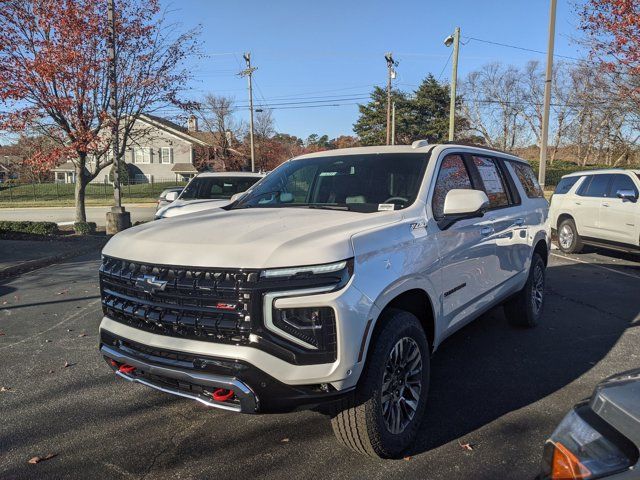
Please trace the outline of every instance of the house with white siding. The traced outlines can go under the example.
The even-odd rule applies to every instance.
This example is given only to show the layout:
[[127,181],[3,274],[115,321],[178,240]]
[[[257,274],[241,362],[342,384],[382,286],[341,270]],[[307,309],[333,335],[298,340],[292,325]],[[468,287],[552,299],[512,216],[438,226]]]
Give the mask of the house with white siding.
[[[191,117],[186,128],[168,120],[152,115],[141,115],[134,125],[130,141],[123,159],[125,163],[129,180],[136,183],[153,183],[189,180],[198,173],[195,165],[197,147],[213,147],[212,136],[209,132],[199,132],[197,117]],[[75,165],[71,162],[67,162],[53,169],[55,181],[62,183],[75,183]],[[110,183],[111,167],[107,167],[101,171],[91,183]]]

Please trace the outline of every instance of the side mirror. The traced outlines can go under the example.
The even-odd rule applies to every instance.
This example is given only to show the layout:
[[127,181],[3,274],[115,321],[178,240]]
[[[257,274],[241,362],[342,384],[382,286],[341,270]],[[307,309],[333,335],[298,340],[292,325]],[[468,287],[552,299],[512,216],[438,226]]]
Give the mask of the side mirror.
[[616,196],[624,201],[628,201],[635,202],[637,199],[637,195],[635,191],[633,190],[619,190],[616,192]]
[[466,189],[453,189],[448,192],[444,202],[443,217],[438,223],[440,228],[443,230],[448,228],[456,222],[462,220],[472,218],[482,217],[489,206],[489,200],[487,196],[483,191]]
[[174,191],[172,191],[168,193],[167,194],[165,197],[165,201],[170,202],[171,202],[175,201],[178,197],[178,192]]
[[234,194],[230,197],[230,202],[234,202],[240,198],[246,192],[242,191],[244,192],[238,192]]
[[280,204],[281,203],[289,203],[293,202],[294,198],[293,194],[288,192],[282,192],[279,197]]

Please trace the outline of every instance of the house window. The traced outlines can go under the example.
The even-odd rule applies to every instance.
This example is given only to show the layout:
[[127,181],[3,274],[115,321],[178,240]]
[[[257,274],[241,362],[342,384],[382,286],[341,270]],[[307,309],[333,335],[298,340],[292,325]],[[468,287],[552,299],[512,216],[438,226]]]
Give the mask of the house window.
[[160,151],[161,153],[161,163],[164,164],[168,164],[173,163],[173,149],[170,147],[161,147]]
[[151,148],[134,148],[133,152],[134,158],[134,164],[151,164]]

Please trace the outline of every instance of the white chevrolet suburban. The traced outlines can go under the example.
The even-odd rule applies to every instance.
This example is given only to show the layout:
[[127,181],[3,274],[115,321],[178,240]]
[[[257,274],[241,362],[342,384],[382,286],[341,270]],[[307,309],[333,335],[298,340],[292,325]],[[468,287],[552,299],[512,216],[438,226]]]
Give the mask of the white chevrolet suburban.
[[134,227],[113,237],[103,249],[100,283],[104,315],[100,327],[100,351],[119,377],[214,407],[244,413],[284,412],[306,407],[329,413],[338,439],[349,448],[371,456],[396,457],[408,447],[416,435],[426,404],[432,354],[447,337],[492,307],[504,302],[506,315],[513,324],[530,328],[540,320],[544,303],[545,269],[549,250],[548,207],[529,164],[503,152],[455,144],[431,145],[421,140],[410,146],[365,147],[306,154],[285,162],[227,207]]
[[578,172],[564,176],[558,184],[552,197],[549,216],[552,231],[557,232],[558,247],[565,253],[579,253],[585,244],[620,250],[640,252],[640,203],[638,202],[640,189],[640,170],[607,169]]

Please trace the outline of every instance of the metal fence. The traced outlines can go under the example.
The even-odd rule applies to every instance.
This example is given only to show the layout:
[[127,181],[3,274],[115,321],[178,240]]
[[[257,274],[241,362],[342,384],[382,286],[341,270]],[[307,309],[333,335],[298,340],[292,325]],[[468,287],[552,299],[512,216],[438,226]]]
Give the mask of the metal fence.
[[[0,203],[6,206],[15,203],[39,203],[54,202],[73,203],[75,196],[75,183],[60,183],[52,182],[46,183],[30,182],[30,183],[10,181],[5,183],[0,183]],[[168,177],[167,179],[156,179],[149,181],[129,181],[121,186],[122,198],[129,201],[151,201],[156,200],[161,192],[166,188],[186,185],[187,181],[177,181]],[[86,200],[98,202],[109,202],[113,197],[113,185],[109,183],[91,183],[86,187],[85,196]]]

